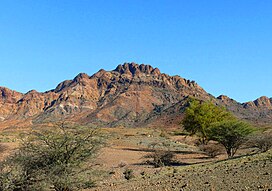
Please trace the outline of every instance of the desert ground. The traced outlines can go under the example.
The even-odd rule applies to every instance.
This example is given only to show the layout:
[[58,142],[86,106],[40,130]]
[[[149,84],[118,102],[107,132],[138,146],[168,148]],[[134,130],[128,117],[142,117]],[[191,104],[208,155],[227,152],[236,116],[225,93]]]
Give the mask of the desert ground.
[[[244,146],[238,152],[235,158],[228,160],[225,152],[213,158],[208,156],[196,146],[197,138],[185,135],[181,135],[177,130],[166,130],[150,128],[123,128],[104,128],[101,130],[106,136],[105,146],[99,152],[96,159],[91,163],[93,170],[90,179],[95,180],[95,187],[91,189],[87,189],[88,191],[121,190],[203,190],[254,190],[267,191],[272,189],[272,150],[265,153],[256,153],[255,149]],[[18,130],[6,129],[2,129],[0,136],[1,144],[4,149],[0,157],[1,161],[14,151],[18,145],[20,132],[28,131],[25,129]],[[168,150],[175,154],[173,165],[156,168],[147,162],[145,156],[151,153],[155,149]],[[123,172],[131,170],[131,177],[127,180]]]

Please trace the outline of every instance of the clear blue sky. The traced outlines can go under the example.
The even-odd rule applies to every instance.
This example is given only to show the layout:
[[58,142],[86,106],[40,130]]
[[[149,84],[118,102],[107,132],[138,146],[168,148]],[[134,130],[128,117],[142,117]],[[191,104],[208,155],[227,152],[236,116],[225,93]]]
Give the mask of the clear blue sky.
[[262,95],[272,97],[272,0],[92,0],[0,0],[0,85],[23,92],[33,89],[44,91],[54,88],[61,81],[74,78],[80,71],[91,75],[101,69],[112,70],[119,64],[126,62],[133,62],[149,64],[160,68],[162,72],[174,75],[176,74],[188,79],[194,80],[207,91],[215,96],[224,94],[241,102],[253,100]]

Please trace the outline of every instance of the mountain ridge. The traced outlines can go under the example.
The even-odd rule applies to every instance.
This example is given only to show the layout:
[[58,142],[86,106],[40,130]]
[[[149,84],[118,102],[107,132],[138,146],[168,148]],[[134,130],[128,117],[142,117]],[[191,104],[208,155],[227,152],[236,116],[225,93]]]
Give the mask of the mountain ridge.
[[224,106],[238,117],[255,122],[260,122],[267,123],[272,121],[272,99],[264,96],[250,102],[240,103],[224,95],[218,96],[217,98],[208,93],[194,81],[188,80],[178,76],[171,76],[163,73],[158,69],[148,65],[132,63],[119,64],[113,71],[105,71],[103,68],[91,76],[85,73],[79,73],[73,80],[66,80],[58,84],[55,89],[44,92],[39,92],[32,90],[24,94],[9,89],[4,87],[0,87],[0,119],[1,123],[15,120],[29,120],[33,123],[44,123],[57,121],[61,119],[66,120],[68,119],[80,123],[92,123],[103,126],[134,126],[155,124],[162,118],[168,118],[172,120],[172,125],[177,125],[178,121],[182,116],[188,97],[193,97],[203,100],[210,100],[216,104]]

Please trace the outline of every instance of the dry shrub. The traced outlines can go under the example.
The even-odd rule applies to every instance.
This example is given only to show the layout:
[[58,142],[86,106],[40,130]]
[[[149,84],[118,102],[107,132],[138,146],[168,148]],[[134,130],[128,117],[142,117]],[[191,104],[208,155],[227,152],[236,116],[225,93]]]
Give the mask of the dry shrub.
[[169,151],[159,150],[155,150],[150,154],[146,155],[145,158],[151,159],[151,161],[149,160],[148,159],[147,163],[152,165],[157,168],[158,167],[168,166],[174,163],[174,156],[173,152]]
[[57,128],[49,128],[33,131],[25,135],[22,139],[21,144],[17,151],[1,164],[0,162],[0,190],[15,190],[20,191],[37,190],[41,191],[44,190],[67,191],[76,190],[94,185],[89,174],[92,167],[88,168],[85,167],[96,154],[102,143],[102,137],[96,129],[92,129],[88,127],[69,127],[60,126]]
[[125,179],[129,180],[135,177],[132,169],[126,169],[123,174],[124,174]]
[[259,148],[257,149],[261,152],[265,152],[272,148],[272,131],[268,132],[264,132],[264,133],[252,136],[249,140],[249,145],[254,147]]
[[221,146],[217,144],[212,144],[206,145],[202,144],[204,145],[199,145],[199,149],[204,152],[205,152],[205,154],[212,158],[214,158],[219,155],[223,153],[223,149],[222,146]]

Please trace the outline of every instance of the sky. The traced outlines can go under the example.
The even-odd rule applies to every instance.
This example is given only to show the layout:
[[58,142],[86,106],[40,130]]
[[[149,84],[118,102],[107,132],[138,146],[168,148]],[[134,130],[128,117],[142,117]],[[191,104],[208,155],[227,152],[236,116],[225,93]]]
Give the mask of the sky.
[[100,69],[113,70],[119,64],[130,62],[149,64],[160,69],[164,73],[172,75],[179,75],[184,78],[194,80],[208,92],[215,96],[226,95],[240,102],[250,101],[264,95],[272,98],[272,0],[98,0],[0,0],[0,85],[24,93],[33,89],[43,92],[55,88],[57,84],[67,79],[73,79],[78,73],[83,72],[92,75]]

